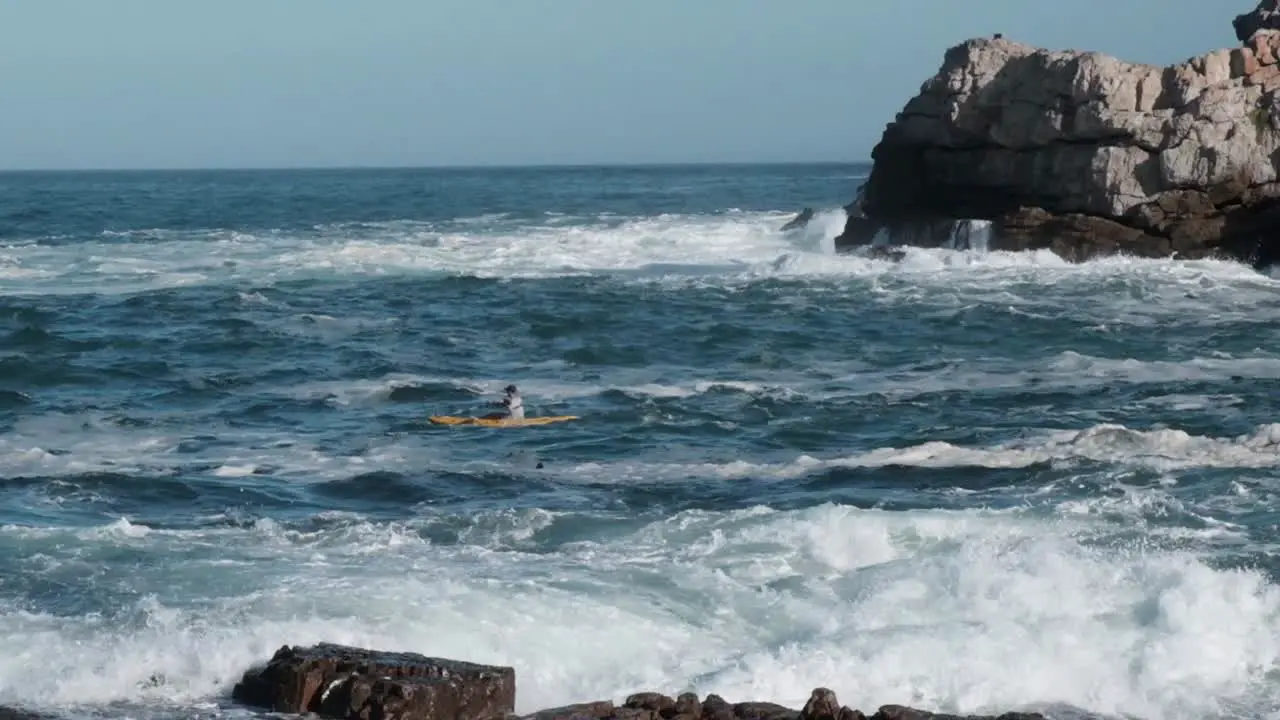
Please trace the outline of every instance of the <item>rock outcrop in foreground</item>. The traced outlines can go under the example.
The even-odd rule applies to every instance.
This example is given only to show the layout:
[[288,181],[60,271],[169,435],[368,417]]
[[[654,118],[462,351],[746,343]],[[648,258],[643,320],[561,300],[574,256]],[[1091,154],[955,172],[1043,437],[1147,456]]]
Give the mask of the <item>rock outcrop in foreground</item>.
[[[481,665],[408,653],[388,653],[330,644],[307,647],[281,647],[266,665],[250,669],[232,691],[236,702],[284,713],[314,713],[322,717],[354,720],[514,720],[515,680],[513,668]],[[543,710],[523,716],[520,720],[868,720],[862,712],[841,706],[831,689],[817,688],[801,711],[766,702],[730,703],[714,694],[701,700],[690,692],[674,698],[651,691],[630,695],[620,707],[607,700]],[[959,716],[935,714],[891,704],[880,708],[870,720],[960,720]],[[1045,720],[1039,714],[1007,713],[989,720]]]
[[515,680],[513,668],[487,666],[408,653],[377,652],[351,647],[324,643],[306,648],[284,646],[278,650],[264,667],[251,669],[233,689],[232,698],[238,702],[279,712],[314,713],[324,717],[361,719],[380,718],[384,720],[489,718],[512,712],[515,696]]
[[886,129],[873,154],[874,166],[836,246],[844,250],[869,244],[882,229],[896,243],[937,247],[951,243],[959,220],[990,220],[987,247],[992,250],[1050,250],[1072,261],[1121,252],[1144,257],[1226,258],[1262,266],[1280,260],[1280,29],[1280,17],[1268,13],[1278,0],[1265,0],[1253,17],[1263,28],[1249,34],[1245,46],[1215,51],[1171,67],[1130,63],[1096,52],[1045,50],[1002,38],[973,39],[947,50],[941,69]]

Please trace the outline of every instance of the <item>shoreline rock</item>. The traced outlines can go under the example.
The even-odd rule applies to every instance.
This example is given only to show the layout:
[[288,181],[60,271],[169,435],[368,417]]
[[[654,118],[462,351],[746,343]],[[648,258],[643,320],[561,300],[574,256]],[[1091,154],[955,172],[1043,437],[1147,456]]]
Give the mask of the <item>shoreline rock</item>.
[[1047,720],[1038,713],[1011,712],[986,716],[939,714],[897,705],[884,705],[871,715],[841,705],[832,689],[815,687],[804,707],[798,710],[769,702],[747,701],[732,703],[713,693],[700,700],[694,692],[671,696],[656,692],[639,692],[628,696],[620,706],[609,700],[586,702],[515,715],[515,673],[511,667],[483,665],[404,652],[386,652],[326,643],[305,647],[282,646],[266,663],[248,669],[231,693],[234,702],[279,713],[313,713],[319,717],[350,720],[858,720]]
[[0,705],[0,720],[52,720],[53,716],[27,711],[7,706]]
[[1280,0],[1263,0],[1256,18],[1264,27],[1250,34],[1245,46],[1215,50],[1168,67],[1134,63],[1096,52],[1042,49],[1000,37],[968,40],[947,50],[940,68],[886,128],[874,150],[872,172],[849,210],[849,221],[835,245],[843,251],[864,247],[887,234],[895,244],[945,247],[968,220],[989,220],[988,250],[1049,250],[1073,262],[1114,254],[1154,257],[1230,259],[1260,267],[1280,262],[1280,29],[1280,14],[1266,15]]
[[804,207],[800,213],[781,227],[779,232],[786,232],[795,229],[799,229],[805,227],[813,218],[815,214],[814,210],[810,207]]
[[277,712],[312,713],[331,718],[382,718],[386,720],[417,718],[494,718],[514,712],[515,680],[513,668],[481,665],[411,653],[384,652],[327,643],[305,647],[282,646],[264,666],[249,669],[234,687],[231,696],[236,702]]

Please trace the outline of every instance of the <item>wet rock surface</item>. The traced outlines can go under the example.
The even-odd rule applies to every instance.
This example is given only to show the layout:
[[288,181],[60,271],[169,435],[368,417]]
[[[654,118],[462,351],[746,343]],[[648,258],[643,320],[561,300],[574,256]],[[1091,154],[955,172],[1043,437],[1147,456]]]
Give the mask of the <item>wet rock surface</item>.
[[[248,670],[232,692],[238,703],[285,713],[313,713],[319,717],[368,720],[868,720],[959,720],[961,716],[939,714],[897,705],[885,705],[870,715],[842,705],[831,688],[815,688],[801,710],[770,702],[750,701],[731,702],[713,693],[701,699],[691,692],[673,696],[651,691],[630,694],[620,705],[609,699],[580,703],[515,715],[515,671],[508,667],[482,665],[409,653],[392,653],[328,644],[305,647],[283,647],[264,665]],[[1046,720],[1042,715],[1031,713],[1008,713],[997,716],[964,716],[964,720]],[[5,716],[0,708],[0,720],[36,720],[36,716]]]
[[26,711],[21,709],[5,706],[0,706],[0,720],[55,720],[56,716]]
[[265,666],[248,670],[231,694],[237,702],[278,712],[315,713],[323,717],[380,720],[493,718],[509,714],[514,710],[515,682],[514,669],[424,656],[416,653],[391,653],[331,644],[320,644],[309,647],[281,647]]

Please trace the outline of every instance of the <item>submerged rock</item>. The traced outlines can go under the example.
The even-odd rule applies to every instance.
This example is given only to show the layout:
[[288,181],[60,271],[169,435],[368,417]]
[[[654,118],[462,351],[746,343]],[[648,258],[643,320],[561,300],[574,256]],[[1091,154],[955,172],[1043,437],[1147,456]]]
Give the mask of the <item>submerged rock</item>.
[[21,709],[5,706],[0,706],[0,720],[55,720],[55,716],[26,711]]
[[323,717],[351,719],[381,718],[385,720],[477,720],[510,714],[514,711],[515,681],[513,668],[489,666],[407,653],[381,652],[324,643],[309,647],[281,647],[264,667],[250,669],[232,691],[233,699],[244,704],[287,713],[315,713]]
[[785,232],[794,229],[803,228],[811,221],[815,214],[812,208],[806,207],[794,218],[781,227],[781,231]]
[[873,154],[874,166],[836,246],[844,250],[868,245],[883,231],[896,243],[945,247],[965,220],[990,220],[987,248],[993,250],[1050,250],[1072,261],[1121,252],[1144,257],[1223,258],[1268,266],[1280,255],[1280,31],[1263,29],[1251,35],[1247,46],[1217,50],[1170,67],[1131,63],[1096,52],[1045,50],[1003,38],[972,39],[947,50],[941,68],[887,127]]

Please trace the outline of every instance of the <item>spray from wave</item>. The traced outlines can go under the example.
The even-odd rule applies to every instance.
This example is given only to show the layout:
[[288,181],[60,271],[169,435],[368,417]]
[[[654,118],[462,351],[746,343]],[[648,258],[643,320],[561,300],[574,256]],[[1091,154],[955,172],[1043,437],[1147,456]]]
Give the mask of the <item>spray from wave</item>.
[[[1082,544],[1076,535],[1098,521],[1080,518],[1056,522],[1017,512],[886,512],[827,505],[801,510],[690,511],[589,540],[559,535],[587,518],[535,510],[479,513],[466,519],[431,515],[391,524],[335,515],[312,527],[288,527],[265,519],[247,528],[163,532],[122,521],[75,537],[56,530],[0,528],[0,543],[22,542],[39,551],[49,576],[93,588],[109,603],[105,613],[61,615],[0,607],[0,629],[13,647],[0,661],[0,700],[41,706],[122,702],[159,705],[208,701],[225,693],[241,671],[283,644],[325,640],[513,664],[521,678],[518,712],[589,698],[618,698],[638,688],[686,689],[733,698],[767,697],[798,706],[815,683],[829,685],[852,707],[906,702],[963,713],[1047,703],[1161,720],[1229,716],[1276,701],[1265,679],[1280,658],[1280,592],[1254,571],[1215,570],[1185,551],[1140,552]],[[193,593],[161,601],[151,594],[176,583],[190,585]],[[132,589],[113,600],[116,586]]]
[[[790,214],[734,211],[712,214],[577,218],[550,216],[539,222],[510,222],[494,216],[445,223],[389,222],[322,225],[309,233],[150,230],[118,233],[98,241],[12,244],[0,248],[0,276],[7,280],[3,293],[114,293],[208,284],[266,284],[309,278],[440,274],[490,278],[547,278],[616,273],[642,278],[691,277],[734,281],[773,277],[905,275],[919,280],[959,270],[1000,274],[1051,271],[1071,267],[1051,253],[993,253],[985,251],[985,230],[975,223],[955,248],[909,249],[901,263],[835,254],[834,238],[844,230],[844,209],[820,210],[803,229],[781,232]],[[1120,267],[1144,267],[1159,273],[1168,261],[1132,261],[1117,259],[1099,261],[1091,272],[1113,273]],[[1261,278],[1247,268],[1207,262],[1190,264],[1194,272]]]

